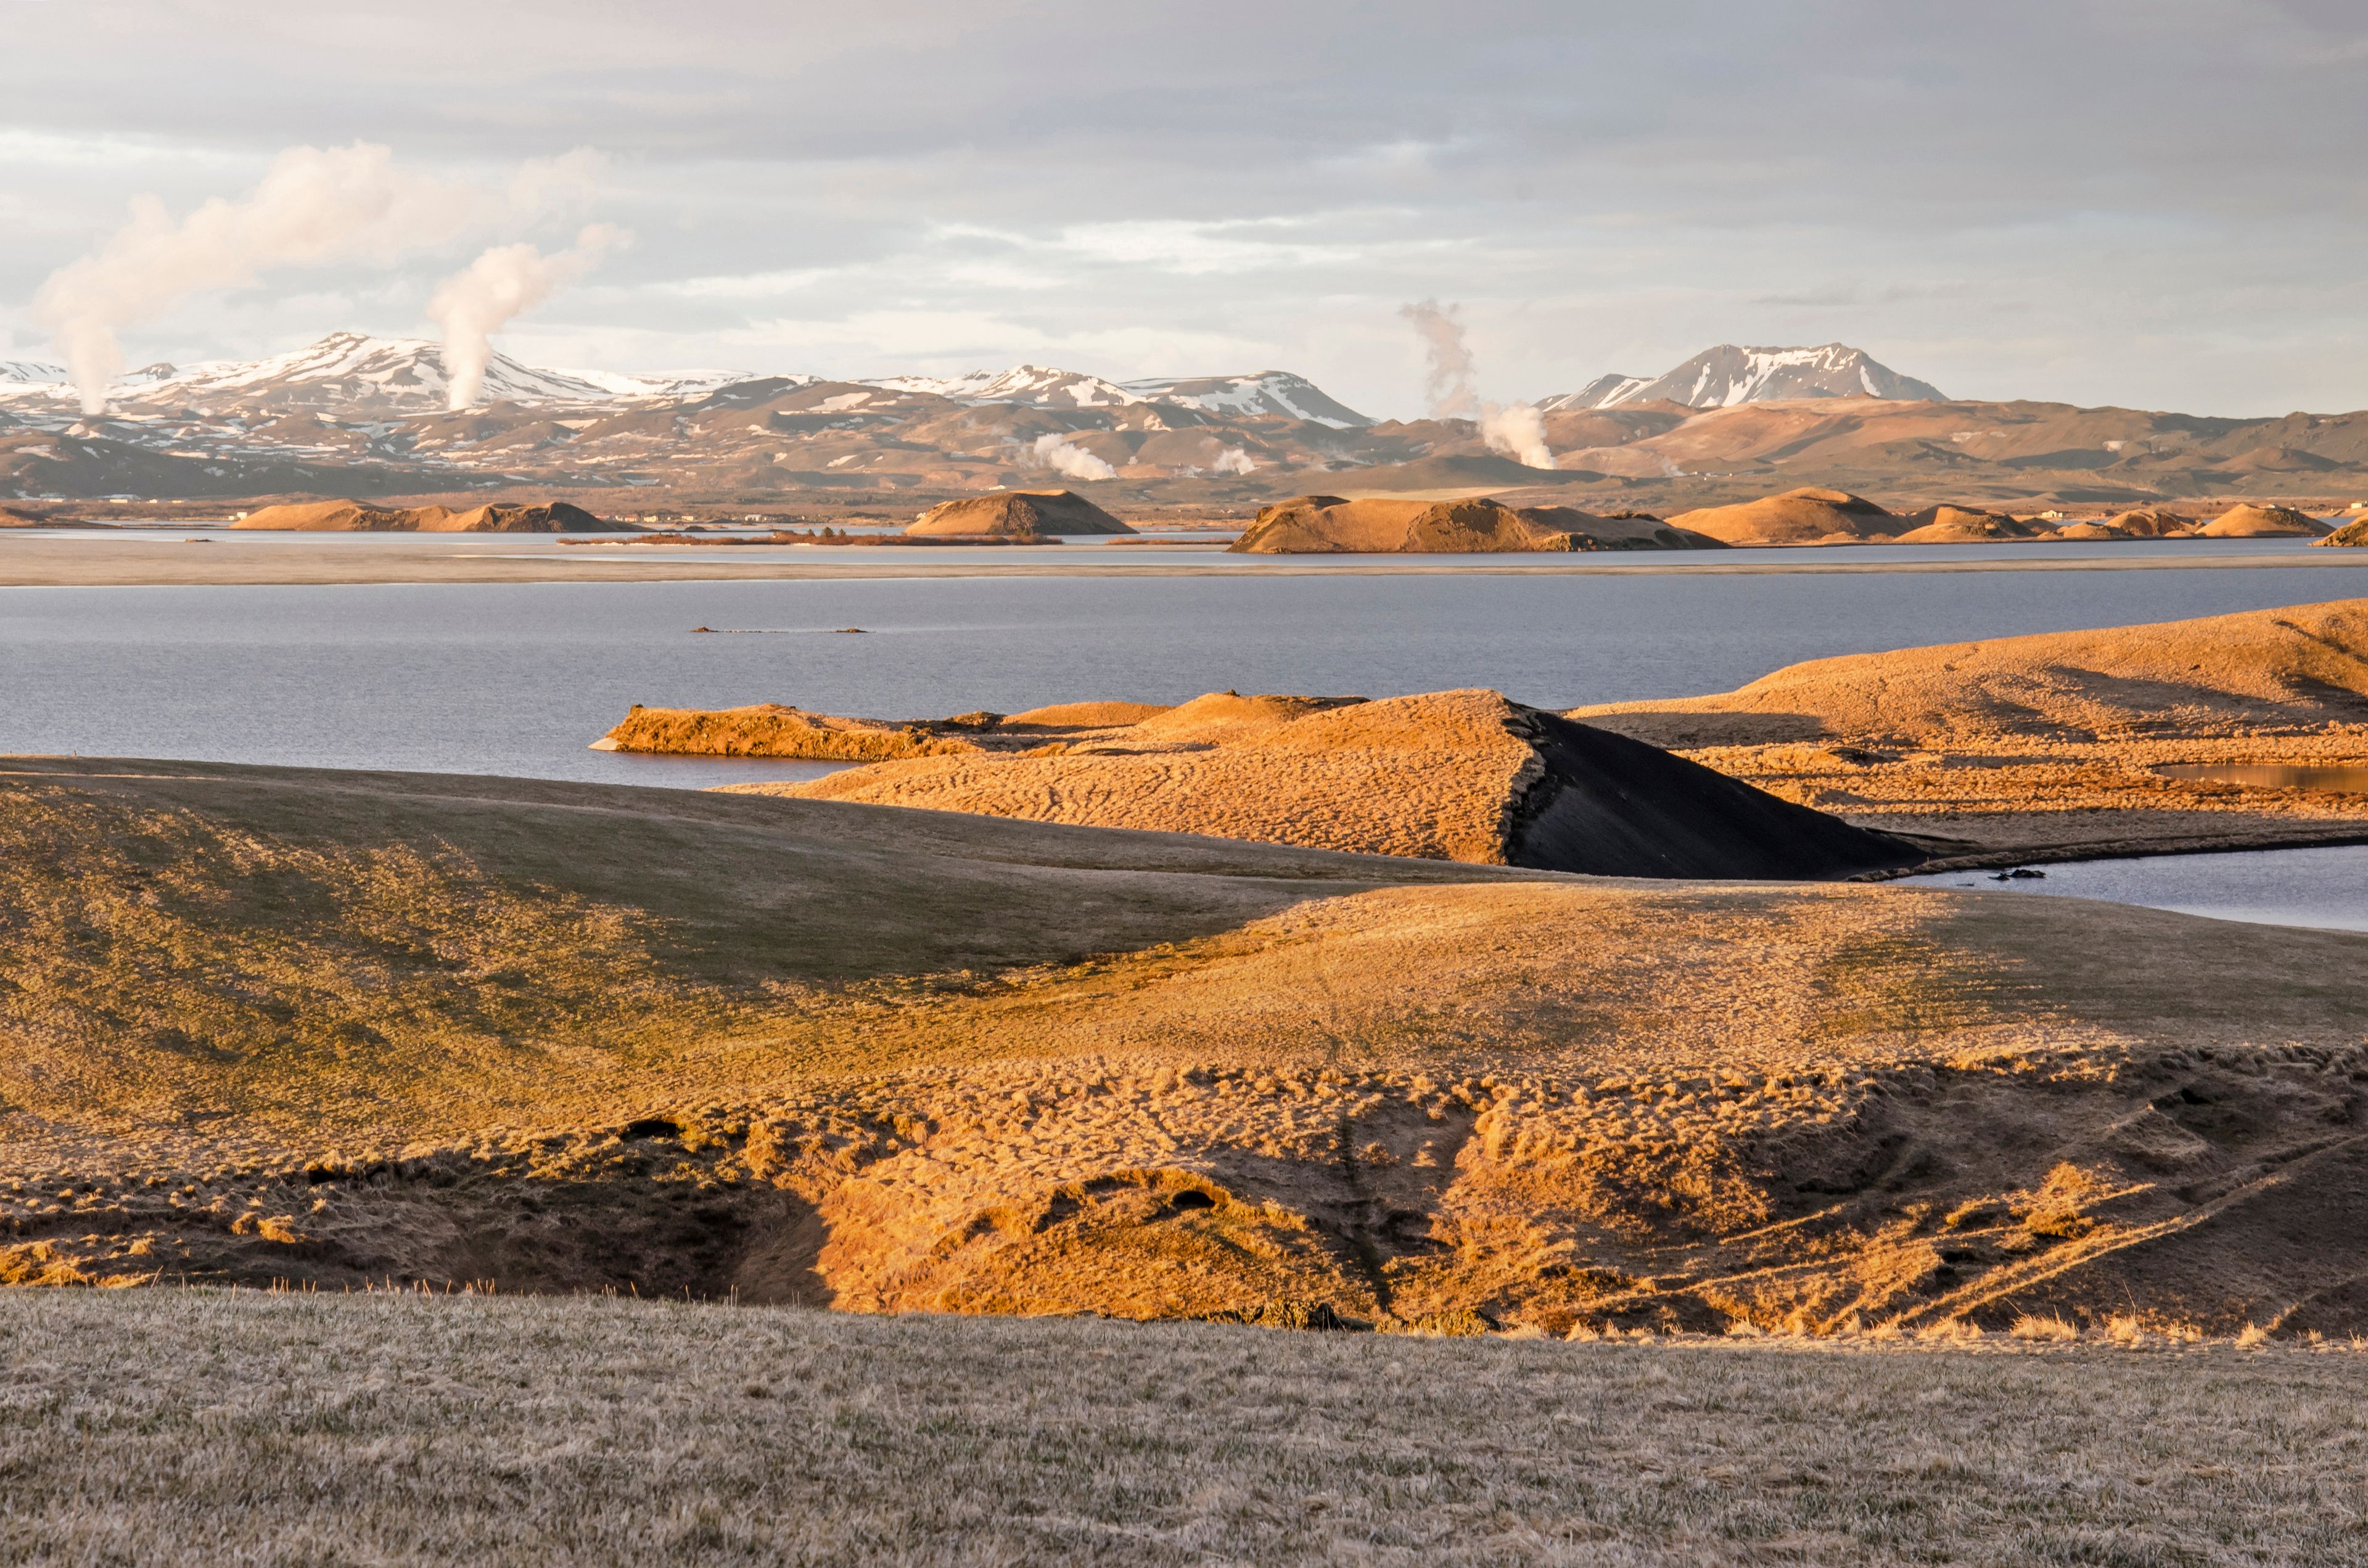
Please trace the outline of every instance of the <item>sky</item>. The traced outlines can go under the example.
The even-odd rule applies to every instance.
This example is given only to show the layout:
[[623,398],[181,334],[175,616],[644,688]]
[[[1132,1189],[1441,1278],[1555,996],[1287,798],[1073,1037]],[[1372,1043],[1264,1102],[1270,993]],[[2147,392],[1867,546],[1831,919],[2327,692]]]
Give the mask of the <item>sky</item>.
[[402,6],[195,0],[0,0],[16,63],[0,108],[0,358],[56,359],[31,304],[49,274],[104,244],[141,197],[172,216],[249,191],[288,148],[377,144],[422,178],[499,187],[528,162],[577,156],[583,187],[516,219],[205,288],[121,329],[131,365],[276,353],[340,328],[428,337],[437,287],[494,243],[563,247],[589,222],[631,235],[506,327],[495,346],[535,365],[886,376],[1044,363],[1117,378],[1292,369],[1370,415],[1412,416],[1423,409],[1423,352],[1400,307],[1424,298],[1460,305],[1485,398],[1509,402],[1573,390],[1606,371],[1656,375],[1710,345],[1852,344],[1958,398],[2037,398],[2237,416],[2368,406],[2368,6],[2306,0],[1998,0],[1945,7],[1874,0],[1661,0],[1646,5],[1197,0],[1188,6],[910,0],[893,6],[407,0]]

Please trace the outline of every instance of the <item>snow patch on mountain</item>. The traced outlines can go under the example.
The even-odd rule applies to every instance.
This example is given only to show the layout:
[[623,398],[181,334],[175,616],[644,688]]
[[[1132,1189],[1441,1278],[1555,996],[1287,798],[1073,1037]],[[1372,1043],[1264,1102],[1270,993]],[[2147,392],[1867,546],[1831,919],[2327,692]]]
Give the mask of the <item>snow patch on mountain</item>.
[[[614,397],[636,399],[672,399],[697,398],[726,386],[760,379],[756,372],[744,370],[703,369],[632,373],[579,369],[552,369],[540,373],[583,383]],[[812,378],[784,378],[803,381]]]
[[908,376],[871,379],[861,383],[894,391],[931,394],[970,403],[1015,403],[1045,407],[1112,407],[1144,401],[1116,383],[1083,373],[1024,364],[1000,372],[979,370],[951,378]]
[[1144,401],[1178,403],[1208,413],[1251,416],[1278,416],[1315,422],[1337,429],[1364,427],[1374,422],[1330,397],[1305,379],[1291,372],[1272,370],[1244,375],[1139,380],[1121,383],[1125,391]]
[[1625,401],[1637,390],[1649,384],[1652,379],[1611,373],[1599,378],[1578,392],[1543,399],[1537,405],[1542,413],[1595,409]]

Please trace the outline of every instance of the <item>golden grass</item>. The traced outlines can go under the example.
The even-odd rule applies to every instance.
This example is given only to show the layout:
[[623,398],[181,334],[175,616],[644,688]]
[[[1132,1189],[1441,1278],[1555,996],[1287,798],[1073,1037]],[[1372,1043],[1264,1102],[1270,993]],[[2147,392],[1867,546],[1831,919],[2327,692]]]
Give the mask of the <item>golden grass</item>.
[[611,1564],[1331,1562],[1413,1564],[1967,1562],[2008,1565],[2337,1563],[2368,1553],[2358,1475],[2368,1462],[2368,1356],[2211,1347],[1881,1350],[1768,1341],[1663,1343],[1417,1339],[1069,1321],[908,1319],[610,1301],[165,1292],[12,1294],[0,1300],[0,1558],[45,1566],[149,1562]]
[[1683,699],[1575,709],[1568,716],[1662,744],[1782,797],[1870,825],[1952,839],[1994,852],[2118,852],[2356,838],[2368,832],[2368,797],[2169,778],[2157,770],[2169,764],[2368,766],[2368,600],[2349,600],[2179,622],[2014,638],[1817,660],[1777,671],[1732,692]]
[[905,1309],[1489,1322],[1532,1328],[2008,1324],[2021,1315],[2342,1334],[2356,1329],[2358,1119],[2368,938],[2222,925],[2123,907],[1868,886],[1622,882],[835,803],[493,780],[59,760],[17,763],[0,784],[10,875],[0,896],[0,1278],[29,1283],[499,1278],[505,1290],[623,1289]]

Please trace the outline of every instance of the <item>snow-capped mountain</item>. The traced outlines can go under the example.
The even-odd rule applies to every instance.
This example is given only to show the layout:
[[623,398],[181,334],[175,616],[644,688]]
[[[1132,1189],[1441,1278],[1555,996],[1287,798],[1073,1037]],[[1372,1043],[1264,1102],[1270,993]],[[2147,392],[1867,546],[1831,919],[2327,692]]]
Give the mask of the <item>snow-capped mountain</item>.
[[1063,408],[1115,406],[1144,401],[1116,383],[1082,373],[1025,364],[999,372],[979,370],[951,378],[909,376],[872,379],[863,383],[890,390],[935,395],[970,403],[1001,403]]
[[1746,347],[1724,344],[1699,354],[1656,380],[1613,375],[1604,376],[1579,392],[1546,400],[1539,405],[1547,412],[1605,407],[1637,402],[1667,401],[1703,409],[1761,401],[1854,396],[1896,400],[1945,401],[1944,395],[1930,384],[1896,373],[1857,348],[1836,343],[1814,347]]
[[[340,331],[296,350],[258,359],[213,361],[187,366],[156,365],[120,377],[111,390],[114,399],[129,405],[230,405],[370,415],[416,412],[441,407],[448,386],[441,345],[428,339],[384,338]],[[487,366],[482,398],[529,403],[596,403],[694,396],[750,377],[747,372],[706,370],[649,375],[535,369],[497,352]],[[10,361],[0,367],[0,386],[65,396],[65,371],[51,365]]]
[[1127,392],[1145,401],[1177,403],[1214,414],[1280,416],[1313,421],[1338,430],[1368,426],[1375,422],[1336,401],[1306,379],[1289,372],[1271,370],[1246,375],[1132,381],[1121,384]]

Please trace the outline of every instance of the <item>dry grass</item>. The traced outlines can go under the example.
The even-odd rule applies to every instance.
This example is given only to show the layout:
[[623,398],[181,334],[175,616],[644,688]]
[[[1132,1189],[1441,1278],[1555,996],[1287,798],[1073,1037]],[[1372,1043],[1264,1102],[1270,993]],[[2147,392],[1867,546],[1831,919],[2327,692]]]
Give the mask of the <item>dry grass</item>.
[[2291,1350],[1843,1350],[1765,1341],[1668,1343],[1411,1339],[1068,1321],[903,1319],[618,1301],[160,1292],[0,1296],[0,1557],[13,1562],[719,1563],[1242,1562],[1476,1563],[1929,1562],[2245,1565],[2360,1561],[2368,1551],[2360,1476],[2368,1463],[2368,1357]]
[[2180,622],[2013,638],[1814,661],[1777,671],[1733,692],[1685,699],[1577,709],[1569,715],[1666,745],[1769,791],[1870,825],[1952,838],[1995,851],[2171,849],[2348,838],[2368,834],[2368,798],[2164,777],[2164,764],[2368,766],[2368,600],[2351,600]]
[[1873,887],[1629,883],[850,805],[492,780],[52,761],[0,779],[12,876],[0,885],[0,1275],[17,1282],[497,1278],[505,1290],[600,1287],[900,1310],[1489,1319],[1558,1335],[1572,1325],[1923,1326],[2042,1316],[2343,1334],[2360,1329],[2358,1199],[2368,938],[2219,925],[2115,906]]

